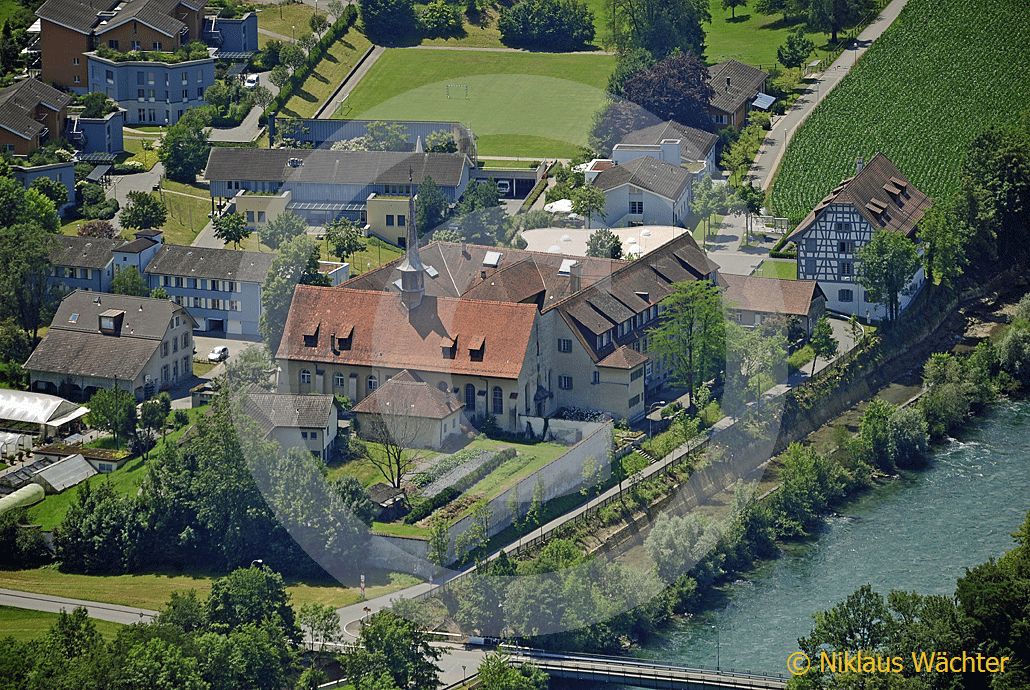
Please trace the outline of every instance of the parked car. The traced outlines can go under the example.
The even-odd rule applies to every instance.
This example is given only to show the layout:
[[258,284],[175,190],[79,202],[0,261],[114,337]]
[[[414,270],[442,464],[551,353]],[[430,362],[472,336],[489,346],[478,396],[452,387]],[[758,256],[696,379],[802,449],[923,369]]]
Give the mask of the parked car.
[[244,83],[244,87],[249,89],[256,88],[259,84],[259,76],[256,74],[248,74],[245,79]]
[[215,346],[210,352],[208,356],[208,361],[217,363],[226,360],[229,355],[229,350],[227,346]]

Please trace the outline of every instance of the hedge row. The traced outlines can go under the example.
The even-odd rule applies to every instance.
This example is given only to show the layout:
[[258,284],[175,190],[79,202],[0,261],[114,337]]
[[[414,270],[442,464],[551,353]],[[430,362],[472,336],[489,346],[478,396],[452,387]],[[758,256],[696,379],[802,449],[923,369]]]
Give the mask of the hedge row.
[[413,524],[429,516],[435,511],[456,499],[464,492],[499,467],[502,463],[515,457],[517,453],[514,448],[507,448],[495,454],[492,458],[445,489],[429,499],[417,502],[403,521],[408,524]]
[[326,54],[331,45],[344,36],[357,20],[358,13],[356,5],[348,5],[344,13],[327,29],[325,33],[308,54],[304,64],[296,70],[282,87],[277,95],[269,105],[264,114],[265,119],[275,115],[289,100],[311,74]]

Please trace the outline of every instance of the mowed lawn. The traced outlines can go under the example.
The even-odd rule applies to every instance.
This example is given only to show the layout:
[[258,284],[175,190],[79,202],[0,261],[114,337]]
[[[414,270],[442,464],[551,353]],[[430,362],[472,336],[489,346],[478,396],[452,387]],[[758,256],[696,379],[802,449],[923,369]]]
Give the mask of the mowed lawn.
[[360,58],[371,46],[370,41],[355,28],[351,28],[343,37],[332,45],[326,55],[319,63],[317,67],[290,99],[283,108],[283,114],[290,117],[312,118],[316,111],[332,94]]
[[765,259],[756,269],[753,275],[761,277],[793,280],[797,280],[797,269],[796,262],[792,260],[785,260]]
[[[4,606],[0,606],[0,636],[6,637],[10,636],[21,642],[37,639],[47,632],[58,619],[59,614]],[[122,625],[112,622],[93,619],[98,632],[107,640],[114,639]]]
[[[64,573],[53,566],[24,570],[0,571],[0,588],[32,592],[155,610],[161,610],[173,592],[194,589],[202,599],[207,596],[217,575],[204,574],[156,573],[99,576]],[[361,600],[359,582],[341,584],[327,578],[325,582],[301,582],[287,579],[286,583],[292,605],[297,608],[306,603],[321,603],[341,608]],[[410,575],[370,570],[366,575],[366,598],[372,598],[417,584],[418,580]]]
[[615,59],[608,55],[397,49],[387,50],[337,112],[336,117],[365,119],[451,120],[469,124],[478,136],[479,155],[572,157],[586,142],[592,116],[604,101],[604,90]]
[[[732,59],[768,70],[777,63],[776,52],[778,47],[785,43],[788,35],[800,26],[807,28],[803,18],[792,18],[785,21],[782,14],[770,15],[759,14],[752,6],[737,7],[735,20],[729,10],[722,7],[722,0],[709,0],[712,21],[703,25],[706,46],[705,55],[709,63],[716,63]],[[808,60],[824,59],[828,52],[828,34],[806,30],[806,34],[816,47],[816,51]]]

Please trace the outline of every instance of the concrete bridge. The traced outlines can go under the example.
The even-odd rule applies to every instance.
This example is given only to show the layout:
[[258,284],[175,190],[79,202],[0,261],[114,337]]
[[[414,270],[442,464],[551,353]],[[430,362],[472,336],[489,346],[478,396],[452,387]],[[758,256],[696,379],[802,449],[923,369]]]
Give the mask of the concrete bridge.
[[783,690],[788,682],[786,676],[734,671],[693,668],[664,664],[635,659],[585,654],[558,653],[517,647],[504,646],[501,650],[510,656],[511,664],[529,662],[546,672],[552,677],[566,680],[583,681],[591,687],[601,684],[622,684],[645,688],[676,690]]

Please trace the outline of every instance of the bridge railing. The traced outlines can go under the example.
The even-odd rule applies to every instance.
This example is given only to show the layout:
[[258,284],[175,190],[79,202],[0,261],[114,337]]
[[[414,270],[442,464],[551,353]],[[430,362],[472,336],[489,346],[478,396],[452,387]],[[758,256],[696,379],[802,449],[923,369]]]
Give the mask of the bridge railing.
[[785,683],[788,679],[785,675],[757,672],[722,667],[715,669],[662,663],[645,659],[585,653],[563,653],[510,645],[501,645],[500,649],[510,656],[526,660],[551,661],[573,667],[577,661],[599,664],[606,664],[641,670],[709,675],[716,675],[727,678],[768,682]]

